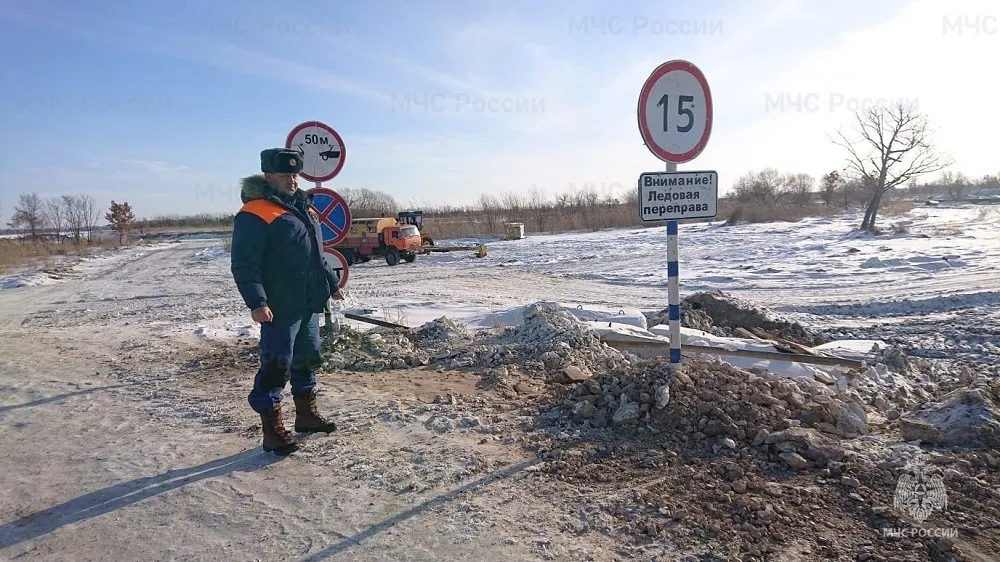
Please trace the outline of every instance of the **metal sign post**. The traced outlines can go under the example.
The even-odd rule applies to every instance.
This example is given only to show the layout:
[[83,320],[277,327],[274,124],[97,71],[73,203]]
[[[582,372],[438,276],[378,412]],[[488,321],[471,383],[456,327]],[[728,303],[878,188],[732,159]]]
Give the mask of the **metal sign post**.
[[[668,315],[670,340],[670,354],[669,358],[671,366],[681,365],[680,307],[679,286],[679,259],[678,224],[677,220],[669,220],[666,227],[667,237]],[[667,172],[677,172],[677,163],[667,162],[665,167]]]
[[[701,191],[682,188],[692,186],[677,169],[677,164],[691,161],[701,153],[709,139],[713,123],[711,91],[703,74],[693,63],[682,60],[671,60],[658,66],[645,81],[638,100],[638,122],[641,135],[647,148],[658,158],[666,163],[665,178],[652,178],[653,174],[641,174],[639,184],[640,219],[644,221],[667,221],[668,291],[668,308],[670,340],[670,367],[677,370],[681,363],[678,230],[678,219],[694,217],[707,212],[708,199],[701,199]],[[661,187],[678,187],[682,190],[671,189],[666,192],[656,189]],[[715,200],[710,206],[714,210],[718,206]]]

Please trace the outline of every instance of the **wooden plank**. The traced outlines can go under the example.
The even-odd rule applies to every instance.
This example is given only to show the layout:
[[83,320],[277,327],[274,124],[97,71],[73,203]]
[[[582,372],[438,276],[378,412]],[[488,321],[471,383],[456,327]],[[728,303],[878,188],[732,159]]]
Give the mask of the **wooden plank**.
[[[864,368],[865,362],[833,356],[825,357],[804,354],[764,352],[745,350],[731,350],[708,346],[684,345],[682,351],[712,355],[733,356],[811,364],[857,368]],[[669,353],[669,343],[659,342],[633,342],[605,341],[608,345],[617,349],[632,351],[642,356],[663,356]]]
[[763,339],[758,336],[742,327],[736,327],[732,332],[734,337],[740,337],[746,339],[758,340]]
[[790,353],[797,353],[818,356],[822,355],[802,345],[767,331],[760,328],[754,328],[752,333],[761,339],[779,344],[775,347],[784,348],[780,350]]

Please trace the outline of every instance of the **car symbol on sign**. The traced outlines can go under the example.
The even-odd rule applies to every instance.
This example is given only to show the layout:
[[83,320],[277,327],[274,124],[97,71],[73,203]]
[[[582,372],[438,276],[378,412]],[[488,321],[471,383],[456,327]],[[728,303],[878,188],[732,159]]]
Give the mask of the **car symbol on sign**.
[[319,155],[323,161],[327,161],[329,159],[335,159],[340,157],[341,151],[331,148],[325,151],[319,153]]

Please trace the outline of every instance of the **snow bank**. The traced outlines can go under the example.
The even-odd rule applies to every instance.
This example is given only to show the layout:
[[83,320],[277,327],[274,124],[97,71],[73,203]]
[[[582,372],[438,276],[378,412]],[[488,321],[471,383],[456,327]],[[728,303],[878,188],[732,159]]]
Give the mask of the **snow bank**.
[[[551,304],[564,310],[579,319],[587,322],[620,324],[635,327],[644,331],[647,327],[646,317],[641,311],[562,302],[557,303],[541,301],[545,304]],[[481,327],[506,326],[513,327],[522,325],[524,321],[524,314],[528,306],[522,306],[498,312],[473,316],[465,318],[464,322],[470,326]]]
[[0,290],[11,289],[16,288],[57,284],[60,280],[54,278],[40,270],[31,270],[17,273],[4,277],[0,277]]
[[205,262],[223,258],[228,258],[230,254],[226,250],[224,245],[211,246],[195,253],[196,260]]
[[195,335],[205,339],[214,340],[234,340],[259,337],[259,325],[228,321],[218,323],[205,323],[197,325],[193,332]]

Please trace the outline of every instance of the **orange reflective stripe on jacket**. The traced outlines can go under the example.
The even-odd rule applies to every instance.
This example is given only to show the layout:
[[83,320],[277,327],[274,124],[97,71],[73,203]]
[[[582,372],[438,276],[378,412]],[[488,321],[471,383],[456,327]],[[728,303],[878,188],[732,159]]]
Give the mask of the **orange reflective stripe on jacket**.
[[288,210],[270,201],[263,199],[256,199],[248,202],[240,209],[240,212],[247,212],[257,216],[269,224],[282,215],[288,213]]

